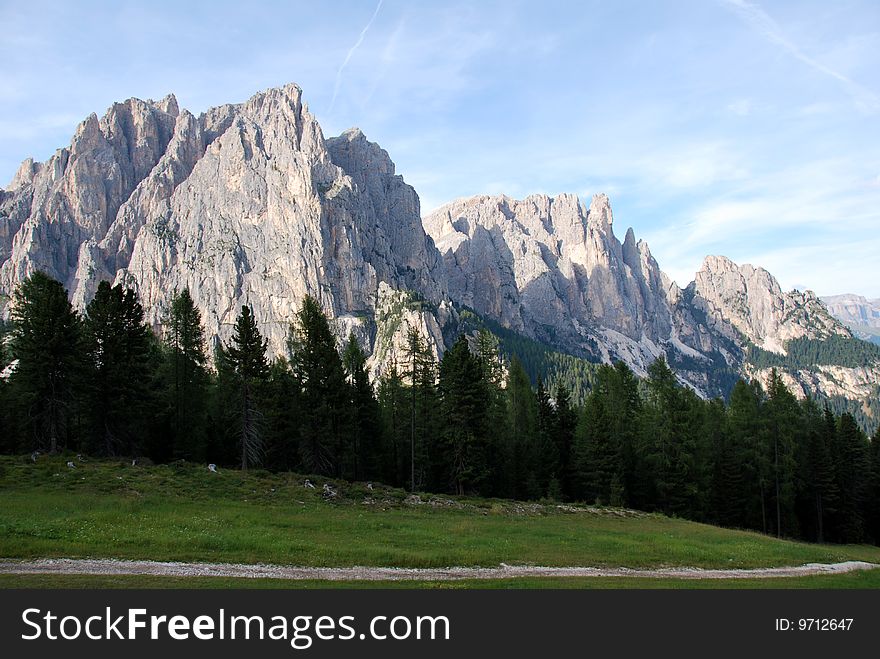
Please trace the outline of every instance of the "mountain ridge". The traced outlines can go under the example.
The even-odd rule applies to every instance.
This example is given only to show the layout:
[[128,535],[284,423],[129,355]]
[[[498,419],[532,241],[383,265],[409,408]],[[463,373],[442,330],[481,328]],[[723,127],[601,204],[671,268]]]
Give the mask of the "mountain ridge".
[[[289,324],[302,297],[312,294],[331,315],[340,336],[353,332],[370,354],[373,376],[401,357],[407,326],[418,328],[437,357],[445,350],[444,332],[458,322],[459,310],[467,306],[507,328],[571,354],[599,361],[624,360],[640,375],[655,358],[664,355],[682,380],[704,396],[726,395],[729,371],[761,379],[764,371],[748,364],[751,347],[784,355],[787,342],[852,336],[812,292],[784,292],[768,271],[710,255],[690,284],[682,289],[663,272],[646,243],[629,228],[619,241],[609,198],[594,194],[588,206],[575,195],[531,195],[520,201],[504,195],[484,195],[454,200],[421,218],[418,194],[397,172],[390,155],[356,128],[326,139],[296,84],[259,92],[243,103],[220,105],[196,116],[181,108],[172,94],[158,101],[132,99],[112,105],[102,118],[92,114],[77,127],[71,143],[42,164],[26,159],[0,197],[0,296],[5,315],[14,286],[37,268],[64,282],[76,307],[83,308],[102,279],[137,287],[151,324],[159,330],[173,292],[187,286],[201,310],[209,336],[227,341],[239,306],[249,303],[275,354],[284,352]],[[799,393],[861,397],[875,372],[836,371],[831,375],[809,369],[788,374],[788,384]],[[410,293],[416,293],[425,304],[410,304]]]

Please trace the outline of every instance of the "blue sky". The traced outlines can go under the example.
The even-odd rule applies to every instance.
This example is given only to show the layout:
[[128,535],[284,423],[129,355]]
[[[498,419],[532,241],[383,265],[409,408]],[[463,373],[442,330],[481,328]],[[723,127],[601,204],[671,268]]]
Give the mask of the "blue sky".
[[707,253],[718,253],[766,267],[787,287],[811,288],[822,295],[849,291],[880,298],[880,1],[754,2],[723,0],[540,2],[437,2],[396,0],[335,2],[18,2],[0,1],[0,185],[5,184],[25,156],[43,160],[69,141],[76,124],[91,112],[103,113],[112,102],[133,96],[158,98],[174,91],[182,107],[198,112],[217,104],[244,100],[258,90],[297,81],[328,136],[355,125],[388,150],[402,175],[419,191],[425,212],[455,197],[481,193],[576,193],[586,198],[599,190],[610,194],[618,237],[630,226],[647,241],[664,270],[685,286]]

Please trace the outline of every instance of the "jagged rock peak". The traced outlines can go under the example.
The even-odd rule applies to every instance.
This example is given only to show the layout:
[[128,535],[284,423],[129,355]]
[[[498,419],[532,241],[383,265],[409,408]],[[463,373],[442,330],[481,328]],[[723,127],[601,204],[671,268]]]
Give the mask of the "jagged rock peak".
[[6,188],[7,193],[17,190],[22,186],[31,184],[34,178],[39,172],[42,167],[42,163],[37,163],[31,158],[27,158],[21,164],[12,179]]
[[799,291],[783,292],[777,280],[765,269],[748,264],[738,265],[726,256],[711,255],[706,257],[691,286],[695,294],[694,302],[720,323],[724,318],[750,341],[767,350],[784,353],[786,341],[797,338],[826,338],[832,335],[850,336],[850,332],[839,322],[833,318],[812,291]]
[[345,131],[338,136],[327,138],[327,146],[332,155],[333,162],[344,169],[348,174],[353,176],[369,171],[382,175],[393,176],[395,172],[395,166],[386,150],[375,143],[369,141],[359,127],[353,127]]
[[610,234],[612,230],[613,220],[613,215],[609,199],[607,195],[603,193],[598,193],[593,195],[587,217],[590,225],[597,227]]

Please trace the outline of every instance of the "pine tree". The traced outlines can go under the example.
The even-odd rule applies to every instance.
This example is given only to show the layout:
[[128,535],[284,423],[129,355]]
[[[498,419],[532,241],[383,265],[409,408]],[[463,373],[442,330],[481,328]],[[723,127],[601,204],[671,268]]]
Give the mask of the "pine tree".
[[75,413],[75,390],[82,372],[81,347],[81,322],[68,300],[67,293],[61,283],[38,271],[23,281],[14,293],[11,315],[12,322],[11,351],[17,363],[10,379],[11,394],[29,430],[33,447],[54,453],[67,444],[72,419]]
[[533,472],[533,453],[532,448],[540,431],[538,417],[538,404],[527,374],[518,358],[511,359],[505,391],[507,398],[507,416],[509,420],[509,436],[498,452],[504,464],[503,471],[498,477],[504,479],[500,484],[501,489],[509,496],[522,499],[534,498],[540,494],[538,485]]
[[351,445],[349,451],[350,457],[346,462],[351,464],[348,472],[354,480],[377,476],[381,473],[380,468],[381,424],[378,404],[366,368],[366,357],[354,335],[350,335],[343,354],[343,362],[349,389],[349,403],[351,407]]
[[573,467],[572,455],[575,431],[577,424],[577,413],[571,402],[571,396],[567,387],[561,383],[557,385],[555,400],[556,398],[555,432],[554,436],[558,458],[558,470],[554,477],[557,482],[561,498],[568,499],[572,497],[572,487],[571,483]]
[[378,395],[382,425],[382,479],[386,482],[399,486],[406,482],[406,469],[408,460],[405,461],[403,448],[408,437],[409,426],[407,416],[404,409],[406,394],[404,384],[396,365],[393,361],[381,376],[378,389]]
[[277,357],[270,366],[268,380],[264,386],[262,395],[264,415],[266,421],[265,438],[265,467],[275,471],[297,471],[300,467],[299,436],[302,413],[299,390],[288,361],[282,357]]
[[549,391],[545,388],[543,380],[539,377],[536,392],[538,423],[538,432],[533,436],[529,451],[529,473],[528,488],[529,498],[538,498],[546,496],[552,481],[556,481],[554,489],[558,488],[558,475],[560,471],[559,455],[556,440],[557,419],[556,410],[551,399]]
[[[408,408],[407,412],[409,425],[408,444],[406,448],[408,455],[407,475],[406,479],[411,490],[413,491],[426,484],[429,458],[429,448],[433,443],[434,409],[436,370],[436,363],[431,352],[418,329],[414,327],[408,327],[404,360],[406,369]],[[401,448],[401,454],[405,451]]]
[[476,352],[481,368],[488,399],[486,414],[487,418],[486,459],[489,471],[485,485],[486,492],[493,496],[502,496],[509,495],[512,489],[510,479],[506,474],[512,458],[509,437],[509,431],[507,397],[505,391],[505,369],[498,338],[483,327],[478,333],[476,339]]
[[728,438],[737,461],[742,467],[743,488],[737,499],[740,503],[740,513],[730,525],[756,529],[767,533],[769,528],[769,494],[771,478],[771,464],[764,446],[761,428],[761,422],[764,394],[758,382],[754,380],[750,385],[740,379],[732,390],[727,412],[727,422]]
[[202,461],[205,456],[207,401],[209,378],[206,367],[207,361],[204,332],[200,314],[187,287],[173,295],[169,316],[166,320],[167,331],[165,341],[169,353],[165,370],[171,437],[171,454],[176,457],[194,461]]
[[740,525],[742,502],[741,497],[744,487],[744,475],[742,462],[735,445],[728,432],[727,417],[723,401],[716,399],[711,402],[707,409],[706,428],[710,435],[711,447],[711,465],[712,481],[711,486],[710,519],[723,526],[734,527]]
[[821,543],[825,541],[829,523],[835,512],[837,497],[834,464],[831,451],[835,441],[836,428],[833,416],[827,407],[823,415],[811,399],[807,399],[801,404],[805,435],[801,464],[801,494],[803,514],[801,529],[802,534],[809,529],[809,537]]
[[869,450],[869,482],[867,487],[868,499],[868,504],[866,508],[867,520],[867,529],[870,539],[876,544],[880,545],[880,427],[878,427],[871,440]]
[[245,472],[249,465],[261,464],[263,457],[263,439],[261,425],[262,415],[257,403],[258,395],[257,388],[268,376],[269,370],[266,356],[267,342],[262,336],[256,324],[251,307],[244,305],[237,319],[232,342],[226,349],[226,358],[237,385],[240,400],[239,407],[239,435],[238,439],[241,452],[241,468]]
[[613,366],[603,365],[598,368],[594,386],[584,405],[575,436],[575,484],[578,498],[615,505],[624,505],[632,501],[650,502],[652,496],[646,493],[653,490],[653,478],[647,470],[642,474],[637,473],[636,450],[641,403],[636,378],[624,363],[618,362]]
[[446,467],[448,481],[456,494],[462,495],[469,491],[478,492],[487,475],[486,450],[486,410],[488,396],[482,376],[482,368],[478,359],[471,354],[467,339],[461,335],[454,345],[445,353],[440,365],[440,379],[439,384],[443,425],[443,463]]
[[93,451],[111,455],[123,453],[134,456],[139,454],[146,438],[148,420],[156,410],[150,395],[149,383],[152,377],[150,355],[152,332],[144,322],[144,313],[135,291],[101,281],[94,298],[86,307],[84,323],[84,344],[88,367],[88,397]]
[[611,498],[612,481],[617,473],[617,448],[613,441],[611,430],[611,421],[608,411],[608,394],[605,381],[610,368],[604,365],[599,374],[597,384],[590,393],[585,404],[575,432],[575,498],[591,503],[608,504]]
[[785,534],[791,536],[797,534],[796,519],[794,514],[796,465],[795,452],[798,439],[796,431],[799,426],[799,412],[796,399],[785,385],[775,369],[772,369],[768,385],[767,402],[763,409],[764,431],[767,438],[766,447],[770,451],[769,460],[772,466],[773,488],[772,498],[775,506],[775,531],[778,538]]
[[648,370],[649,375],[647,383],[650,396],[645,409],[642,444],[646,459],[653,470],[657,506],[668,514],[684,515],[690,510],[695,486],[690,469],[693,456],[688,402],[677,382],[675,376],[662,357],[651,364]]
[[835,541],[846,543],[861,542],[865,536],[865,508],[869,492],[868,487],[870,480],[870,445],[852,416],[845,412],[837,419],[835,440],[831,448],[831,452],[836,474],[835,482],[838,494],[835,518]]
[[340,455],[346,442],[346,433],[349,422],[348,392],[343,366],[329,322],[318,302],[310,296],[306,296],[292,328],[289,342],[290,364],[300,392],[301,408],[303,412],[300,434],[300,453],[303,466],[310,473],[341,476],[342,465],[340,461]]

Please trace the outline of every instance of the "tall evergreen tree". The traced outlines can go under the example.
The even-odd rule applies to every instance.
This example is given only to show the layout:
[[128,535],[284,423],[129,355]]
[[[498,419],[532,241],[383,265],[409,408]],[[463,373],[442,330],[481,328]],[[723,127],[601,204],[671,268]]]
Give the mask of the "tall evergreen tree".
[[[378,395],[382,425],[382,477],[385,481],[394,485],[402,485],[407,479],[408,457],[403,449],[409,437],[409,421],[405,409],[406,389],[395,362],[392,362],[381,376],[378,391]],[[439,459],[431,462],[439,463]]]
[[237,319],[231,344],[226,348],[226,357],[230,370],[234,375],[239,395],[239,435],[238,439],[241,452],[241,467],[245,472],[249,466],[261,464],[263,457],[263,436],[261,426],[262,414],[258,405],[258,386],[268,377],[269,371],[266,355],[267,342],[262,336],[257,326],[250,307],[244,304]]
[[577,425],[577,413],[572,404],[568,388],[560,382],[557,386],[555,398],[556,402],[555,427],[554,437],[558,459],[558,470],[554,477],[559,485],[560,491],[564,498],[569,499],[572,495],[572,488],[571,484],[573,468],[572,456],[575,430]]
[[343,362],[349,389],[349,402],[351,406],[351,427],[348,465],[344,472],[356,480],[380,475],[381,424],[378,404],[366,368],[366,357],[354,335],[350,335],[343,354]]
[[740,502],[740,513],[731,521],[731,525],[761,530],[766,534],[769,529],[769,517],[770,485],[772,481],[771,466],[763,440],[761,429],[761,423],[764,394],[760,385],[756,380],[750,384],[740,379],[733,387],[727,412],[727,434],[732,450],[737,457],[737,463],[741,465],[743,487],[736,499]]
[[835,520],[835,541],[847,543],[860,542],[865,538],[865,511],[871,478],[870,471],[870,445],[852,416],[845,412],[837,421],[835,440],[831,448],[836,473],[837,501]]
[[178,458],[199,461],[205,458],[207,402],[209,377],[206,367],[207,359],[204,331],[201,321],[201,315],[187,287],[173,296],[169,315],[166,320],[167,331],[165,339],[168,352],[164,379],[167,383],[167,393],[171,438],[171,454]]
[[797,402],[794,396],[785,385],[777,371],[773,369],[768,383],[767,402],[763,409],[764,428],[767,439],[766,446],[770,453],[769,460],[772,466],[773,484],[773,498],[775,509],[775,522],[774,527],[777,538],[786,535],[792,536],[797,534],[795,511],[796,475],[796,464],[795,453],[798,440],[797,431],[799,427],[799,412]]
[[454,345],[445,353],[440,365],[440,379],[439,384],[443,425],[443,461],[446,468],[448,481],[455,493],[461,495],[467,492],[478,492],[487,475],[485,436],[487,431],[486,422],[486,409],[488,397],[479,360],[471,354],[466,337],[460,336]]
[[306,296],[292,326],[289,347],[291,367],[299,389],[303,416],[300,432],[300,453],[303,467],[311,473],[341,476],[342,466],[339,457],[347,440],[346,435],[349,422],[348,393],[343,365],[327,318],[316,299]]
[[262,396],[264,415],[266,421],[265,438],[265,465],[270,469],[277,471],[295,471],[300,468],[299,435],[302,416],[299,388],[287,360],[279,356],[270,364],[268,380],[263,388]]
[[88,364],[87,387],[92,441],[88,443],[93,452],[101,452],[107,455],[139,455],[144,444],[149,420],[155,412],[154,402],[150,400],[151,361],[150,356],[152,333],[144,321],[144,313],[135,291],[101,281],[94,298],[86,307],[84,327],[84,346]]
[[63,285],[42,272],[37,271],[24,280],[14,293],[11,317],[13,325],[11,343],[11,354],[18,360],[10,380],[11,395],[15,396],[17,406],[29,432],[31,446],[54,453],[67,444],[75,409],[75,389],[82,370],[81,347],[81,321],[69,302]]
[[540,429],[538,417],[538,404],[527,374],[518,358],[514,357],[510,363],[505,391],[507,398],[507,414],[510,431],[508,439],[502,444],[503,452],[499,451],[504,457],[504,471],[498,477],[504,479],[500,485],[508,496],[523,499],[533,498],[541,494],[533,472],[533,448],[536,444]]
[[433,443],[435,414],[436,380],[436,363],[433,355],[418,329],[414,327],[408,327],[404,357],[406,371],[408,407],[407,411],[409,430],[407,447],[400,450],[401,456],[404,452],[408,454],[408,463],[406,467],[406,480],[411,490],[415,490],[427,484],[429,468],[429,450]]
[[486,413],[487,419],[486,452],[486,460],[489,472],[485,484],[485,491],[494,496],[504,496],[510,492],[510,481],[504,473],[510,466],[510,448],[507,398],[505,394],[505,369],[498,338],[483,327],[478,333],[476,339],[476,353],[480,364],[488,398]]
[[835,441],[836,428],[833,416],[827,407],[823,415],[813,400],[805,399],[801,406],[804,429],[804,444],[799,462],[801,483],[800,489],[803,513],[801,527],[801,533],[818,542],[824,542],[826,538],[826,530],[835,512],[837,497],[834,464],[831,451]]
[[734,527],[741,525],[741,510],[743,503],[740,498],[744,487],[744,476],[742,463],[735,444],[729,434],[726,411],[723,401],[716,399],[708,404],[706,418],[706,430],[709,434],[711,455],[711,481],[710,519],[723,526]]
[[875,544],[880,545],[880,427],[878,427],[871,440],[869,450],[869,483],[867,488],[868,498],[868,504],[866,508],[867,518],[867,529],[869,537]]
[[703,420],[698,413],[698,400],[691,390],[680,387],[673,373],[661,356],[649,368],[648,386],[649,397],[644,410],[641,442],[646,460],[653,472],[657,506],[667,514],[688,515],[698,515],[701,506],[700,497],[706,475],[701,468],[706,465],[699,460],[700,451],[699,436]]
[[553,495],[557,497],[560,489],[558,477],[560,472],[560,465],[558,448],[556,442],[557,417],[555,408],[551,399],[549,390],[545,387],[543,380],[539,377],[535,394],[537,405],[538,431],[533,437],[529,450],[529,477],[526,484],[529,498],[538,498],[549,495],[551,489],[555,490]]
[[644,474],[637,474],[637,444],[641,404],[637,381],[631,370],[620,361],[612,365],[601,365],[597,371],[596,382],[584,406],[576,433],[576,485],[579,489],[578,498],[600,501],[607,504],[622,505],[652,499],[648,491],[653,491],[653,476],[647,469]]

